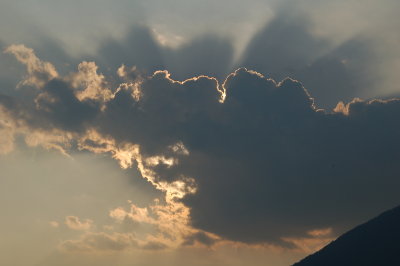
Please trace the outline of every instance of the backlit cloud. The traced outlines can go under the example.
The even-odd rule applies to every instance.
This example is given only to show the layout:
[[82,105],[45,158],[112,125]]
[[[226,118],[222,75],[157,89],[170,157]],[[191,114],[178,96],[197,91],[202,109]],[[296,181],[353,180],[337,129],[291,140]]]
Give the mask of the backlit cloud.
[[48,62],[42,61],[38,58],[37,58],[32,49],[28,48],[23,45],[10,45],[5,51],[6,53],[10,53],[14,55],[19,62],[23,63],[26,67],[27,71],[27,75],[25,79],[21,83],[21,85],[29,85],[37,87],[41,87],[50,80],[56,78],[58,74],[55,68],[52,64]]
[[[289,246],[299,240],[317,236],[308,233],[317,229],[332,228],[333,232],[339,232],[380,210],[398,202],[398,154],[400,126],[397,118],[400,113],[400,101],[396,99],[367,101],[355,100],[347,104],[342,103],[332,112],[326,112],[315,105],[314,100],[300,82],[289,78],[279,82],[252,71],[242,68],[228,75],[223,83],[210,76],[198,76],[181,82],[172,79],[168,71],[157,71],[152,75],[132,75],[130,82],[133,86],[110,85],[102,74],[98,74],[94,63],[81,63],[78,74],[60,77],[50,63],[43,64],[30,49],[21,47],[39,67],[34,67],[22,60],[27,66],[28,75],[47,73],[40,81],[32,106],[19,105],[20,99],[0,98],[3,114],[2,121],[9,121],[5,143],[10,151],[15,133],[24,136],[28,144],[45,146],[49,142],[65,152],[76,149],[109,154],[124,168],[136,167],[141,175],[165,195],[164,201],[149,208],[140,208],[133,205],[129,211],[119,208],[109,214],[120,223],[126,219],[155,226],[156,232],[132,241],[132,236],[124,234],[116,235],[100,232],[89,234],[80,239],[64,243],[68,249],[123,249],[134,244],[149,249],[197,243],[208,246],[221,239],[250,243],[271,243]],[[38,132],[44,136],[41,141],[27,141]],[[118,74],[125,77],[125,72],[120,69]],[[140,97],[135,97],[135,90],[140,92]],[[61,139],[53,138],[57,131]],[[84,91],[89,93],[82,97]]]

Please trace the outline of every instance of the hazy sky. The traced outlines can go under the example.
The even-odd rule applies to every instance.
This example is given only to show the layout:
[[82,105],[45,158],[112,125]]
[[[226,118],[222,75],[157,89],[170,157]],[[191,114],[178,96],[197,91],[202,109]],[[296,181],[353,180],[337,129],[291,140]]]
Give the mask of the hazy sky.
[[81,265],[174,265],[289,265],[321,247],[345,231],[383,211],[399,204],[400,108],[398,77],[400,67],[399,0],[371,1],[256,0],[248,1],[132,0],[104,1],[0,0],[0,193],[0,254],[0,264],[20,266]]

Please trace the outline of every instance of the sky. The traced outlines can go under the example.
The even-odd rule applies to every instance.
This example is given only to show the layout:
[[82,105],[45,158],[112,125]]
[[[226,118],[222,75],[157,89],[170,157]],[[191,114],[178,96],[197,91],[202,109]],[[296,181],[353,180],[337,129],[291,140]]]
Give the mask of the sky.
[[378,214],[399,204],[400,110],[398,75],[400,64],[399,2],[395,0],[374,1],[370,0],[253,0],[249,1],[117,0],[56,1],[44,0],[0,0],[0,207],[3,216],[0,222],[0,265],[26,266],[147,265],[199,265],[264,265],[279,266],[290,265],[322,247],[344,232]]

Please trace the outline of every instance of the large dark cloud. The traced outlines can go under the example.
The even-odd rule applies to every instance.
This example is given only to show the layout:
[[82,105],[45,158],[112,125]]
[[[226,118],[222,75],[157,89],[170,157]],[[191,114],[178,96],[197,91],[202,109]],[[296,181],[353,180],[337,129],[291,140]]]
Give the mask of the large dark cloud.
[[199,187],[198,193],[187,197],[185,202],[191,207],[193,224],[205,230],[217,233],[231,239],[253,242],[261,242],[265,240],[278,241],[281,236],[299,235],[313,228],[332,227],[336,230],[341,231],[373,214],[372,210],[378,211],[397,204],[399,199],[396,187],[400,181],[397,177],[398,168],[396,162],[399,154],[396,150],[400,143],[398,136],[400,128],[398,121],[400,102],[396,100],[385,102],[355,102],[350,104],[347,116],[340,113],[329,114],[315,109],[310,99],[299,83],[288,80],[276,88],[272,82],[260,83],[262,79],[245,72],[240,73],[227,84],[227,99],[223,106],[228,110],[228,122],[217,130],[213,129],[216,139],[212,148],[219,152],[204,151],[201,147],[191,153],[196,155],[189,170],[190,175],[198,177]]
[[[14,119],[25,120],[33,128],[45,129],[56,128],[75,133],[83,132],[91,128],[122,143],[129,142],[139,144],[144,156],[164,155],[172,156],[171,145],[182,142],[189,151],[189,155],[175,154],[180,163],[172,166],[161,163],[152,167],[159,180],[173,181],[188,177],[193,177],[199,190],[194,194],[188,194],[182,201],[191,209],[191,220],[194,227],[214,233],[228,239],[251,243],[268,242],[283,244],[282,237],[304,236],[310,229],[331,227],[338,231],[342,231],[375,213],[397,204],[400,198],[397,188],[400,184],[398,163],[400,142],[399,133],[400,101],[395,99],[384,101],[377,100],[369,102],[355,100],[348,105],[340,105],[335,113],[328,113],[316,107],[312,98],[298,81],[287,79],[278,84],[254,72],[241,69],[228,76],[224,84],[226,98],[224,103],[220,103],[222,92],[218,90],[216,78],[204,77],[195,78],[182,83],[171,80],[167,72],[158,72],[147,78],[142,78],[140,87],[142,95],[139,100],[132,96],[131,88],[122,88],[116,92],[115,97],[104,103],[93,99],[79,100],[73,88],[66,81],[52,80],[40,90],[36,103],[35,110],[25,111],[31,116],[20,116],[21,112],[13,112]],[[1,98],[1,104],[10,110],[17,108],[14,104],[5,104],[9,99]],[[41,123],[32,123],[32,116],[39,116]]]

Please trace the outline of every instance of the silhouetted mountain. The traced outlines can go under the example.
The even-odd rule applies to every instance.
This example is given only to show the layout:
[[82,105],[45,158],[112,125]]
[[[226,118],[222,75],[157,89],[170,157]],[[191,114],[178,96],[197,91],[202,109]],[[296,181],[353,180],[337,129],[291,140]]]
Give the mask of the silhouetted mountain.
[[355,266],[359,265],[364,266],[400,266],[400,206],[385,212],[377,217],[355,228],[344,234],[319,251],[307,257],[301,261],[293,265],[294,266]]

